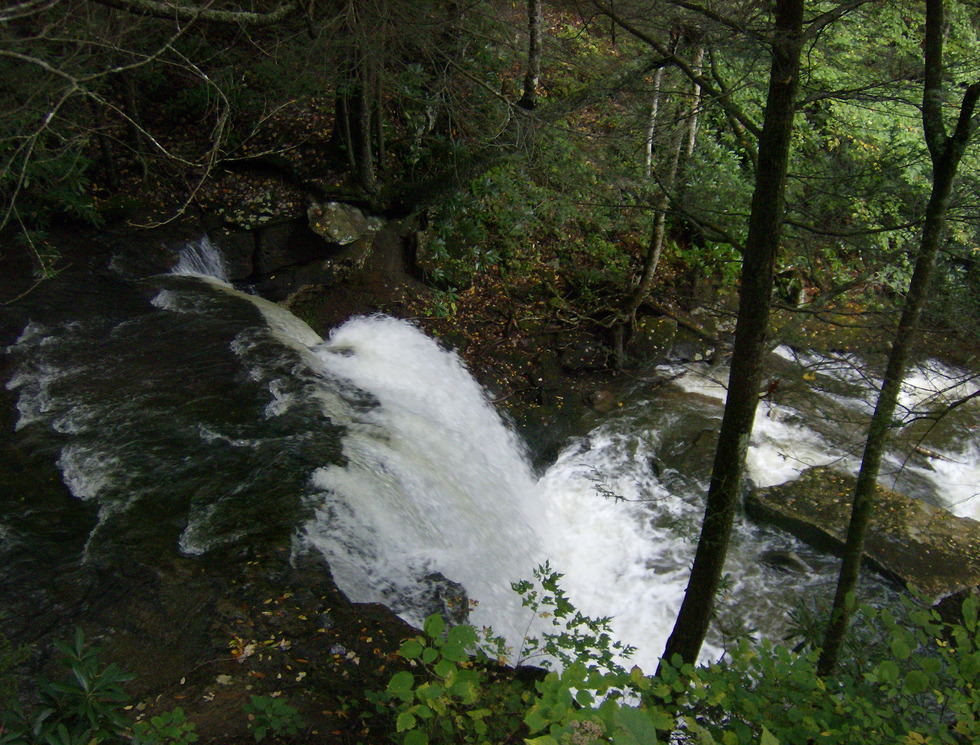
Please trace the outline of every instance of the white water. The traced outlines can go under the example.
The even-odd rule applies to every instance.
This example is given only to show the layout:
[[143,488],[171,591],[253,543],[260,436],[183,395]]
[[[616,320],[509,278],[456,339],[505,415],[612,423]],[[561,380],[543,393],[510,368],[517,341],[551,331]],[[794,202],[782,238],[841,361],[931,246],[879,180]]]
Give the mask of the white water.
[[[547,558],[566,576],[562,584],[575,604],[590,615],[614,615],[613,627],[622,640],[639,646],[636,660],[645,670],[654,668],[682,599],[695,545],[710,462],[694,460],[682,471],[657,465],[664,454],[693,444],[673,441],[692,417],[705,432],[716,432],[724,401],[723,377],[705,365],[657,371],[677,380],[651,394],[640,388],[623,396],[624,405],[582,439],[574,440],[540,478],[531,472],[521,441],[506,427],[458,359],[406,322],[383,317],[353,319],[324,340],[283,308],[235,290],[215,277],[208,245],[200,244],[182,271],[198,277],[161,286],[142,325],[124,321],[110,330],[123,341],[113,355],[120,365],[144,365],[144,357],[160,354],[160,378],[122,370],[80,396],[71,394],[71,385],[98,377],[105,364],[104,334],[70,324],[53,329],[32,323],[11,350],[25,360],[7,386],[19,392],[18,430],[46,426],[58,435],[62,476],[75,497],[99,504],[99,522],[90,539],[141,503],[186,483],[187,514],[177,540],[182,552],[199,555],[220,541],[248,537],[256,504],[287,478],[285,501],[293,494],[307,506],[307,517],[296,528],[297,551],[311,545],[325,555],[340,586],[353,600],[385,602],[416,623],[420,620],[416,603],[434,572],[462,585],[478,604],[470,618],[506,634],[514,647],[533,620],[509,588]],[[806,466],[835,462],[853,470],[856,434],[835,428],[837,420],[865,417],[875,396],[856,360],[807,359],[809,395],[829,421],[818,422],[787,404],[763,401],[748,457],[748,475],[759,485],[794,479]],[[721,613],[778,634],[778,619],[794,600],[826,591],[835,578],[835,564],[784,535],[738,522],[727,568],[731,578]],[[904,464],[959,515],[980,514],[976,406],[950,436],[942,457]],[[189,362],[174,372],[168,347],[154,353],[130,347],[150,345],[179,319],[222,320],[245,301],[259,310],[264,325],[243,319],[215,330],[211,348],[191,348]],[[257,394],[235,402],[231,418],[193,419],[196,395],[224,399],[228,381]],[[768,548],[796,551],[815,570],[809,575],[778,572],[759,560]],[[933,406],[936,392],[920,384],[905,397],[910,407]],[[160,386],[148,428],[144,402],[126,407],[146,387]],[[182,434],[141,439],[162,420],[182,425]],[[342,466],[322,434],[331,427],[341,427]],[[74,339],[84,331],[87,361],[80,361]],[[724,640],[716,633],[704,656],[717,656]],[[222,472],[211,468],[228,455],[243,454]],[[215,389],[183,389],[214,375]],[[236,413],[241,405],[255,412],[255,427]],[[160,476],[136,472],[149,461]],[[975,390],[975,382],[953,390],[957,396]],[[935,365],[922,381],[941,378]],[[233,371],[213,362],[222,353]]]
[[[578,607],[593,616],[614,615],[613,626],[622,639],[639,647],[636,662],[649,669],[655,665],[682,599],[700,517],[701,484],[678,476],[669,491],[650,468],[662,433],[642,429],[636,419],[650,402],[636,402],[581,441],[571,444],[539,480],[533,477],[519,441],[502,422],[457,358],[404,321],[378,317],[355,319],[336,330],[316,351],[327,371],[370,393],[378,404],[355,415],[342,444],[349,464],[318,470],[314,475],[316,515],[306,526],[303,537],[325,554],[341,587],[355,600],[389,602],[417,622],[419,618],[392,598],[410,596],[417,579],[434,570],[461,583],[479,604],[471,617],[476,624],[491,625],[516,645],[533,619],[508,588],[511,581],[530,577],[532,569],[547,558],[565,577],[562,584]],[[730,566],[733,592],[742,596],[738,613],[759,624],[789,607],[788,590],[797,598],[802,587],[828,583],[829,575],[789,576],[761,566],[757,555],[766,545],[806,552],[790,538],[760,535],[758,529],[740,523]],[[833,449],[811,432],[780,422],[774,411],[761,414],[757,443],[752,446],[750,472],[763,483],[774,483],[797,476],[806,465],[833,460]],[[694,375],[679,382],[704,391]],[[709,643],[704,656],[713,658],[722,650]]]
[[223,256],[207,237],[203,237],[196,243],[187,243],[179,253],[178,262],[171,272],[180,276],[190,276],[216,280],[227,285],[229,281],[229,274]]

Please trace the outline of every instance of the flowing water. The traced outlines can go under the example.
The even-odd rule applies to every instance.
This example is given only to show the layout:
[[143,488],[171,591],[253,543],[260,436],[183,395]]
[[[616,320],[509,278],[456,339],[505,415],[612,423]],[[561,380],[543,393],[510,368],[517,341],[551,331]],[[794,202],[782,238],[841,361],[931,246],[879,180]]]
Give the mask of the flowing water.
[[[196,556],[219,546],[288,538],[296,551],[315,549],[325,557],[339,586],[354,601],[381,601],[418,624],[434,582],[458,582],[477,603],[470,617],[518,642],[532,620],[509,587],[547,559],[565,576],[563,585],[575,604],[592,615],[612,615],[616,634],[639,647],[636,662],[653,669],[681,601],[696,542],[713,445],[723,406],[725,370],[703,364],[649,369],[618,395],[624,404],[567,447],[542,474],[531,469],[524,444],[500,418],[458,358],[407,322],[379,316],[353,319],[323,339],[282,308],[229,287],[214,253],[203,244],[189,247],[173,275],[110,282],[81,312],[32,319],[6,351],[14,371],[6,386],[16,397],[15,447],[48,456],[81,511],[58,536],[62,563],[94,562],[119,551],[150,561],[176,551]],[[805,357],[780,348],[769,367],[780,388],[761,404],[748,460],[748,476],[757,486],[785,482],[809,465],[833,463],[852,471],[874,392],[857,359]],[[788,607],[833,585],[837,563],[780,532],[738,519],[720,621],[704,653],[717,656],[727,633],[738,625],[778,636]],[[896,487],[970,517],[980,517],[977,431],[980,415],[975,399],[943,421],[931,457],[913,452],[926,420],[908,424],[905,443],[886,464]],[[910,377],[902,402],[911,419],[978,390],[977,381],[934,363]],[[39,498],[28,504],[9,502],[0,524],[0,563],[44,539],[38,516],[56,509]],[[779,572],[761,559],[769,551],[793,551],[813,571]],[[870,579],[865,592],[887,592],[885,585]]]

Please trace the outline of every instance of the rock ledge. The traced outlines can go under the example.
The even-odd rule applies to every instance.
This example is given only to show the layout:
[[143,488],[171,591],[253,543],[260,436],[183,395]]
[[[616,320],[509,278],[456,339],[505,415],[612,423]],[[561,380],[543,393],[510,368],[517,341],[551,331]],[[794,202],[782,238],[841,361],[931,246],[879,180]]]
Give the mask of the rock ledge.
[[[865,560],[880,572],[906,586],[913,586],[935,601],[980,585],[980,522],[957,517],[943,509],[878,486],[874,515],[866,538]],[[754,519],[781,527],[817,548],[840,553],[844,546],[856,478],[825,467],[807,469],[797,481],[755,490],[745,498],[746,513]]]

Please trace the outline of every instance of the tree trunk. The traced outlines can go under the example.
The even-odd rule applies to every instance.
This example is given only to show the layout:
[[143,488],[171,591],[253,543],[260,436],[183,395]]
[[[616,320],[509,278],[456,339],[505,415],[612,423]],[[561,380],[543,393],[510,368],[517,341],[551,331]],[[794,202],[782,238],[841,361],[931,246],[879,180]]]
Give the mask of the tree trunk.
[[653,175],[653,162],[654,146],[653,146],[658,116],[662,84],[665,66],[661,66],[656,69],[653,80],[653,88],[645,146],[645,160],[644,175],[647,180],[651,179]]
[[[701,85],[694,81],[690,110],[687,121],[687,138],[684,150],[685,163],[693,154],[697,136],[701,98]],[[702,45],[697,48],[692,64],[692,68],[697,75],[701,74],[706,49]]]
[[[666,217],[670,204],[670,194],[677,187],[682,165],[682,155],[688,159],[693,152],[697,129],[697,117],[700,100],[701,87],[695,82],[689,112],[685,118],[686,126],[677,131],[672,150],[671,159],[665,178],[660,184],[661,190],[655,208],[655,219],[650,242],[644,258],[644,265],[641,277],[631,297],[626,319],[631,323],[637,310],[649,293],[658,266],[666,236]],[[704,56],[704,48],[700,47],[691,66],[699,75]],[[651,118],[653,118],[653,107],[651,107]]]
[[537,106],[537,90],[539,82],[541,63],[541,35],[542,17],[541,0],[529,0],[527,5],[528,11],[529,33],[527,67],[524,81],[522,97],[518,103],[523,109],[532,110]]
[[772,65],[764,121],[759,144],[759,158],[742,269],[739,307],[727,398],[711,478],[702,529],[685,597],[663,657],[669,662],[677,658],[686,663],[696,663],[711,619],[725,559],[738,500],[745,459],[759,397],[775,262],[783,218],[784,191],[794,117],[802,39],[803,0],[777,0],[775,11],[775,27],[772,45]]
[[89,99],[88,101],[93,120],[93,130],[99,145],[103,174],[109,189],[115,191],[118,187],[118,179],[114,151],[110,139],[106,132],[106,122],[103,107],[93,99]]
[[374,156],[372,140],[372,113],[374,105],[374,88],[371,72],[367,65],[368,60],[362,58],[362,64],[356,102],[356,126],[351,127],[354,141],[357,183],[367,194],[376,194],[378,189],[375,173]]
[[847,536],[834,602],[818,662],[818,674],[825,677],[831,674],[838,660],[846,630],[850,620],[853,596],[858,577],[866,533],[872,516],[878,476],[921,311],[926,299],[942,237],[955,174],[973,128],[971,121],[980,90],[980,85],[974,84],[968,88],[962,103],[956,132],[950,138],[946,133],[941,111],[942,89],[943,0],[927,0],[926,7],[925,78],[923,102],[923,120],[926,139],[933,164],[933,183],[916,263],[903,310],[891,347],[882,386],[870,425],[853,501]]

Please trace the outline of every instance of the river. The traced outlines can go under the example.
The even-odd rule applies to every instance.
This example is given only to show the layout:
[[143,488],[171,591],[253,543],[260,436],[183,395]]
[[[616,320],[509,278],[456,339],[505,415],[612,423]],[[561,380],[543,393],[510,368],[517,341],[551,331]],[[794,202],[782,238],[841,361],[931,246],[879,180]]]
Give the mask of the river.
[[[622,406],[593,422],[590,433],[569,441],[554,463],[535,471],[521,439],[505,424],[459,359],[407,322],[381,316],[353,318],[324,339],[280,307],[234,289],[223,280],[219,259],[206,244],[189,245],[173,273],[136,278],[110,273],[77,276],[40,293],[5,350],[10,376],[4,383],[16,406],[11,423],[7,485],[0,521],[0,588],[7,593],[39,592],[70,570],[124,556],[151,563],[240,544],[287,541],[296,552],[315,550],[328,562],[339,586],[354,601],[381,601],[417,624],[435,584],[458,582],[476,604],[470,619],[504,634],[515,646],[534,620],[509,587],[547,559],[564,576],[563,585],[574,603],[591,615],[612,616],[615,634],[638,647],[636,663],[652,671],[673,623],[692,561],[715,436],[723,405],[725,369],[704,364],[663,365],[641,371],[616,394]],[[807,466],[831,463],[853,472],[860,454],[861,433],[874,401],[874,378],[857,357],[817,357],[778,347],[769,360],[769,376],[780,385],[760,406],[748,459],[748,479],[760,487],[793,479]],[[705,648],[706,659],[720,655],[727,635],[749,628],[778,637],[789,607],[831,590],[837,563],[777,530],[738,518],[719,619]],[[925,419],[904,426],[881,482],[969,517],[980,518],[979,409],[976,398],[936,424],[917,452]],[[906,416],[929,413],[979,389],[965,372],[931,361],[910,375],[901,401]],[[784,571],[763,560],[772,551],[794,552],[811,571]],[[864,595],[884,597],[893,591],[877,578],[866,578]]]

